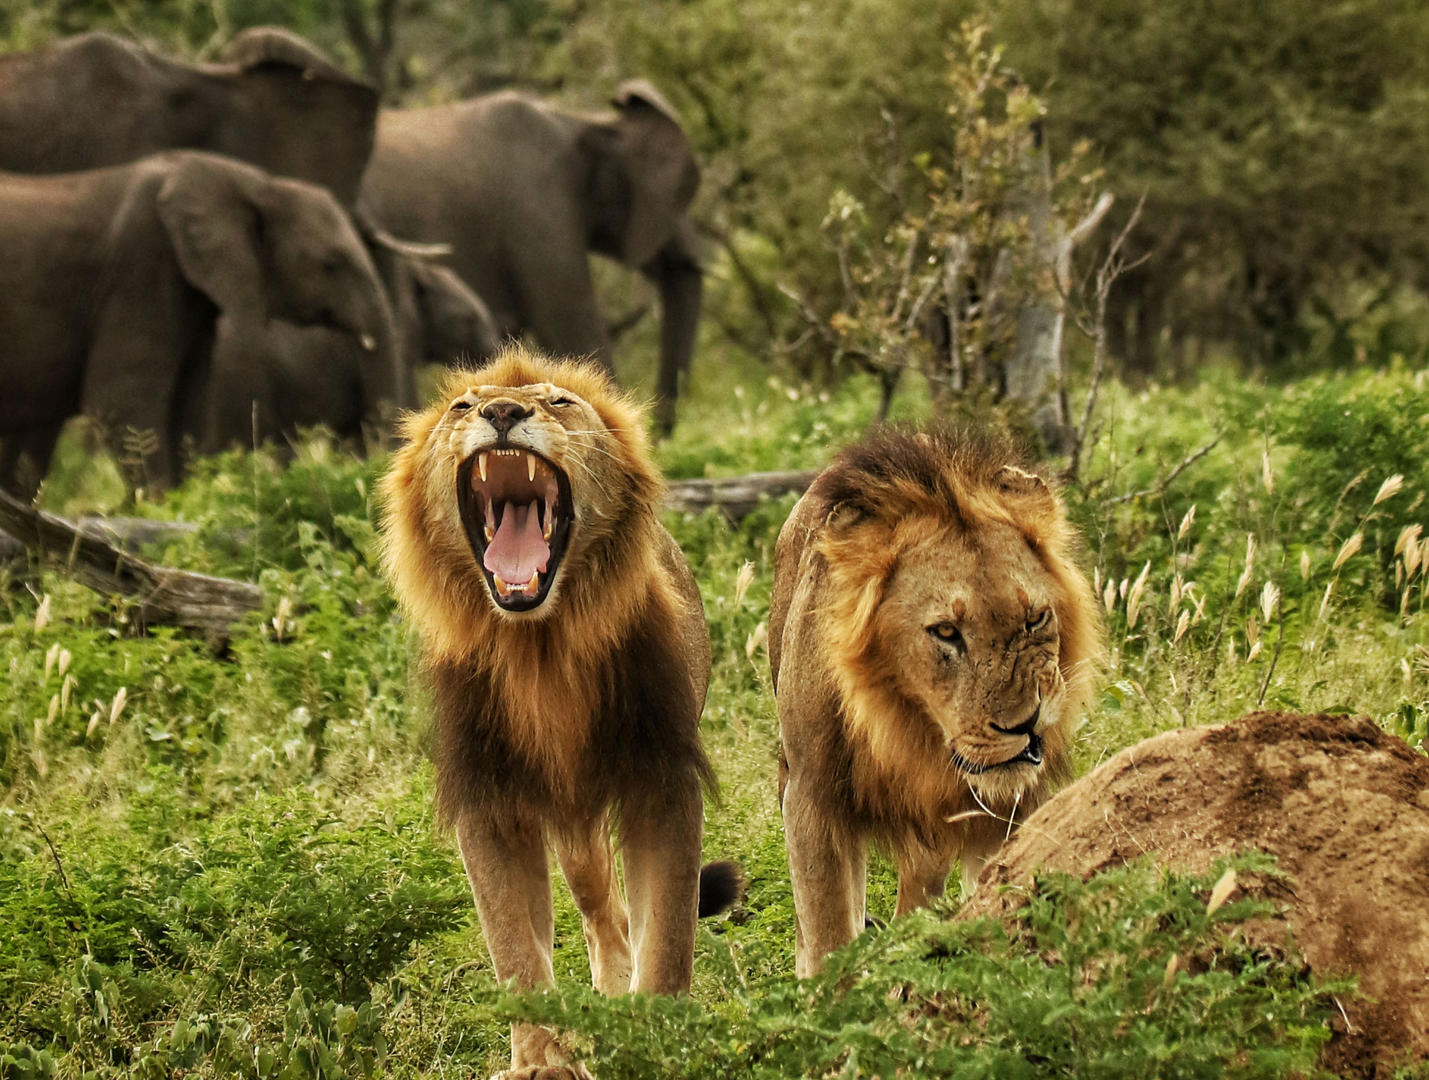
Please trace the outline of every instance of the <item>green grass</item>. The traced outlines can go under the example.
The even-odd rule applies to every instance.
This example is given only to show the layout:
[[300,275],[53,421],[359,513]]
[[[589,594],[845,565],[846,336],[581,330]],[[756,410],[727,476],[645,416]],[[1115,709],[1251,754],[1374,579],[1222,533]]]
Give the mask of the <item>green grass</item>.
[[[1205,882],[1167,878],[1142,867],[1087,890],[1049,881],[1023,923],[1007,931],[921,916],[860,940],[821,983],[792,980],[793,916],[775,795],[776,727],[764,645],[774,538],[792,499],[770,503],[734,529],[712,516],[668,519],[701,583],[716,661],[703,727],[724,799],[707,810],[706,854],[742,861],[751,879],[744,909],[702,930],[690,1000],[600,1003],[574,989],[589,974],[577,916],[563,887],[557,897],[557,997],[510,1001],[494,985],[453,841],[434,825],[422,695],[409,681],[414,649],[375,565],[372,492],[383,463],[353,461],[315,440],[285,469],[264,453],[215,458],[161,502],[133,501],[70,442],[45,497],[64,511],[123,508],[196,522],[198,533],[155,553],[170,564],[260,581],[266,606],[239,629],[226,656],[173,630],[133,637],[125,610],[56,575],[10,569],[0,602],[0,1076],[483,1076],[505,1060],[505,1016],[560,1014],[585,1035],[603,1076],[648,1075],[653,1062],[690,1060],[689,1075],[788,1075],[791,1068],[856,1075],[994,1075],[1018,1054],[1043,1075],[1096,1061],[1096,1076],[1274,1075],[1312,1061],[1325,1001],[1294,959],[1239,953],[1230,927],[1249,907],[1204,917]],[[1429,518],[1423,436],[1429,392],[1417,372],[1396,370],[1310,378],[1267,390],[1214,370],[1196,388],[1106,391],[1099,440],[1068,500],[1088,536],[1088,565],[1106,596],[1111,652],[1104,688],[1077,739],[1079,768],[1167,727],[1229,720],[1254,706],[1367,713],[1418,745],[1429,730],[1429,672],[1421,565],[1394,550],[1403,528]],[[730,358],[701,368],[661,464],[678,476],[817,466],[868,423],[877,394],[865,377],[826,390],[769,377]],[[1170,950],[1206,959],[1171,995],[1157,993]],[[1128,500],[1216,435],[1221,441],[1161,492]],[[890,915],[894,885],[887,863],[874,860],[870,910]],[[1082,980],[1114,954],[1136,959],[1103,979]],[[1383,480],[1396,473],[1403,486],[1375,504]],[[708,1035],[721,1053],[706,1060],[693,1040]],[[741,596],[736,581],[747,562],[755,575]],[[898,407],[916,413],[916,386]]]

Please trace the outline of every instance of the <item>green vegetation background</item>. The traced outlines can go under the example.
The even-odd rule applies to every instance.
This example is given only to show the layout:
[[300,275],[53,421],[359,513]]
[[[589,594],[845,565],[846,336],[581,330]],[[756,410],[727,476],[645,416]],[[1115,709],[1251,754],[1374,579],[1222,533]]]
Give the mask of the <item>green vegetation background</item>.
[[[952,927],[934,913],[865,935],[823,981],[794,983],[792,914],[775,793],[776,731],[765,644],[773,540],[791,501],[771,502],[734,529],[715,516],[668,518],[700,580],[716,656],[703,730],[724,790],[707,814],[706,853],[741,860],[751,877],[745,906],[702,930],[690,999],[604,1003],[574,988],[589,976],[577,915],[559,890],[555,998],[511,1001],[494,986],[453,842],[433,824],[424,701],[410,680],[414,651],[375,565],[375,481],[384,463],[352,461],[315,436],[286,468],[265,452],[213,458],[162,502],[136,501],[74,434],[43,496],[54,510],[120,509],[196,523],[196,534],[153,554],[173,565],[259,581],[267,606],[237,631],[226,656],[169,629],[133,637],[126,612],[53,573],[10,567],[0,597],[0,1076],[482,1076],[503,1064],[507,1016],[558,1017],[582,1039],[601,1076],[965,1075],[1274,1076],[1311,1069],[1333,987],[1314,987],[1293,956],[1249,955],[1232,932],[1248,901],[1206,914],[1209,886],[1137,867],[1090,887],[1052,880],[1018,927]],[[1079,769],[1167,727],[1227,721],[1254,707],[1367,713],[1418,747],[1429,732],[1429,673],[1424,600],[1428,324],[1414,276],[1423,236],[1429,17],[1410,4],[1213,6],[1102,4],[1076,19],[1069,3],[1028,0],[991,11],[1013,59],[1054,105],[1054,146],[1088,136],[1118,195],[1149,191],[1145,245],[1160,252],[1204,362],[1178,384],[1114,382],[1102,391],[1094,445],[1068,498],[1088,540],[1088,565],[1107,610],[1112,650],[1101,694],[1077,739]],[[878,396],[873,380],[812,349],[783,285],[824,313],[838,308],[840,275],[820,225],[840,188],[867,204],[872,234],[897,216],[915,153],[941,145],[948,42],[968,8],[894,0],[823,5],[527,1],[485,4],[399,3],[400,46],[385,62],[390,97],[415,102],[520,81],[593,104],[626,74],[650,75],[681,106],[708,167],[698,212],[710,249],[710,312],[678,433],[660,449],[668,473],[688,476],[819,465],[868,425]],[[201,54],[241,25],[279,18],[359,64],[341,24],[346,6],[371,22],[377,5],[133,2],[4,3],[0,37],[17,47],[99,24]],[[621,345],[623,378],[648,385],[653,329],[647,320]],[[1290,325],[1261,305],[1276,274],[1296,300]],[[874,914],[891,913],[893,877],[876,862],[869,895]],[[925,390],[910,378],[894,411],[919,418]],[[606,283],[616,309],[640,296],[613,273]],[[1178,465],[1216,439],[1210,450],[1161,487]],[[1200,959],[1166,975],[1170,956]]]

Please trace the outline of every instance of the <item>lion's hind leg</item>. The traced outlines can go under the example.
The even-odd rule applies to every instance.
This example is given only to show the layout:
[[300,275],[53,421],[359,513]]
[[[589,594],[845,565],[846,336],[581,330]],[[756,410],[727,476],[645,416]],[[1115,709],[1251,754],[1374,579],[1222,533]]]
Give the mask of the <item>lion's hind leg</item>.
[[635,954],[632,990],[671,994],[687,992],[691,983],[701,864],[702,802],[697,776],[667,779],[665,790],[634,805],[627,803],[621,809],[620,845],[629,902],[631,938]]
[[614,855],[608,826],[602,823],[590,829],[558,832],[554,839],[558,859],[581,916],[589,954],[593,985],[602,993],[610,995],[625,993],[630,989],[632,966],[628,916],[616,875]]

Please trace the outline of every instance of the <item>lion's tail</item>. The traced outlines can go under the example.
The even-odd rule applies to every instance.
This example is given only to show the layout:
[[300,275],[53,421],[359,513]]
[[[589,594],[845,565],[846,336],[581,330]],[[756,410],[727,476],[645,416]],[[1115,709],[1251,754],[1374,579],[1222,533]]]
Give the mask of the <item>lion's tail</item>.
[[718,914],[735,905],[743,896],[746,882],[742,868],[736,863],[729,861],[716,861],[707,864],[701,868],[699,883],[698,916],[702,918]]

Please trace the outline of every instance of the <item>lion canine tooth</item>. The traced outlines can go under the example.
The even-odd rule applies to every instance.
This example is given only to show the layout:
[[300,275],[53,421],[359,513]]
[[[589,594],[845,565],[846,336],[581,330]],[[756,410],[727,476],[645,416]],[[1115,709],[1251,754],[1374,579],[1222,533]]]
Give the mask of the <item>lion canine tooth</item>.
[[534,482],[536,470],[536,460],[532,454],[527,453],[528,477],[528,482]]
[[523,587],[523,589],[530,592],[536,592],[539,582],[539,571],[533,571],[532,577]]
[[480,478],[483,483],[487,482],[487,452],[481,452],[478,456],[478,463]]

